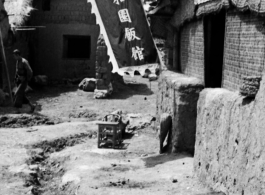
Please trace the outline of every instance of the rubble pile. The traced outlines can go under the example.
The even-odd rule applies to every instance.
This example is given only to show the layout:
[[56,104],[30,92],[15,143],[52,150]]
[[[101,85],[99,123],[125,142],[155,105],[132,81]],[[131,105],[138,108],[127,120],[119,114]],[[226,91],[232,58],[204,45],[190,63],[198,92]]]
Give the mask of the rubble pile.
[[96,86],[96,79],[92,78],[86,78],[82,80],[79,85],[78,84],[79,89],[84,90],[82,91],[93,92],[95,90]]
[[77,113],[71,113],[69,114],[69,118],[85,118],[96,119],[97,116],[99,116],[95,113],[91,113],[91,111],[87,110],[82,111]]
[[0,128],[16,128],[29,127],[39,125],[52,125],[56,124],[61,123],[60,119],[51,119],[47,117],[44,116],[28,115],[15,116],[15,117],[7,115],[3,115],[1,116],[0,117]]
[[243,77],[242,82],[243,80],[242,86],[240,88],[240,94],[244,96],[251,97],[255,97],[259,89],[260,85],[261,77],[257,76],[245,76],[247,77]]
[[27,163],[23,165],[18,169],[10,170],[13,172],[23,178],[24,178],[24,186],[29,189],[29,194],[38,195],[45,193],[46,194],[67,194],[62,191],[66,191],[67,186],[61,186],[57,184],[61,181],[61,179],[65,172],[63,165],[66,159],[67,158],[49,158],[52,153],[61,151],[67,147],[70,147],[82,143],[87,139],[91,139],[95,137],[96,132],[89,132],[68,136],[63,138],[59,138],[51,141],[44,141],[28,146],[28,153],[30,157],[26,162]]

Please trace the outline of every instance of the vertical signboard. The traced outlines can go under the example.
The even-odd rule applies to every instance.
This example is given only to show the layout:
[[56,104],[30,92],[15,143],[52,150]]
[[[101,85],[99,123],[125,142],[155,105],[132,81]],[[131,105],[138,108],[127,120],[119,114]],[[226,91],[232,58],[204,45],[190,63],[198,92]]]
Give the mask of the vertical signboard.
[[157,53],[143,8],[141,0],[95,0],[100,15],[110,43],[115,57],[118,64],[119,68],[131,66],[137,66],[150,63],[154,63],[157,57]]

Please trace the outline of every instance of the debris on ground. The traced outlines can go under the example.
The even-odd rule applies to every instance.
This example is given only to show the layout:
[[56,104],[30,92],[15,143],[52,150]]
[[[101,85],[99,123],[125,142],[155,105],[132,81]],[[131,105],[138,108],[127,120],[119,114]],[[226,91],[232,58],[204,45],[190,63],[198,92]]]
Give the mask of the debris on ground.
[[98,116],[97,114],[92,112],[88,110],[84,110],[76,113],[71,113],[69,114],[69,118],[86,118],[91,120],[95,120]]
[[95,89],[94,92],[94,98],[97,99],[104,99],[110,97],[113,91],[113,87],[111,83],[109,84],[107,89]]
[[13,115],[1,115],[0,118],[0,128],[15,128],[30,127],[40,125],[52,125],[61,123],[61,120],[59,119],[52,119],[45,116],[37,115],[28,115],[24,114],[26,115],[21,115],[17,116]]
[[80,82],[78,86],[79,88],[80,89],[84,91],[93,92],[95,90],[96,86],[96,79],[92,78],[86,78],[84,79]]
[[127,130],[138,130],[143,129],[150,126],[151,125],[153,120],[154,120],[154,117],[148,114],[127,114],[127,118],[129,121],[129,125],[127,126]]

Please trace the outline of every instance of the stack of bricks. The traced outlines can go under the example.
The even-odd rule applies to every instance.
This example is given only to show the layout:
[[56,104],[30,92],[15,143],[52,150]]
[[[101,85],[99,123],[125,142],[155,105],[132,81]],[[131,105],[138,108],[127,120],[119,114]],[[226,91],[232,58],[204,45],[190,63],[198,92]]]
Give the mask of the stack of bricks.
[[181,72],[187,75],[192,76],[198,78],[203,81],[204,79],[204,38],[203,27],[203,23],[202,21],[198,21],[196,22],[192,22],[184,26],[181,31],[181,41],[180,56],[181,68]]
[[248,97],[255,97],[259,89],[260,85],[261,77],[257,76],[245,76],[247,77],[243,77],[243,83],[241,87],[240,88],[240,94]]
[[226,36],[224,50],[224,56],[223,79],[223,87],[230,90],[235,91],[239,90],[241,83],[241,78],[245,76],[261,76],[264,68],[264,62],[265,58],[264,54],[265,48],[264,42],[265,36],[265,30],[263,26],[264,21],[263,19],[251,14],[242,13],[238,12],[230,12],[227,14],[226,25]]
[[98,99],[100,98],[104,98],[108,97],[111,93],[112,87],[111,80],[112,82],[112,72],[111,74],[112,68],[113,68],[111,63],[109,63],[109,57],[107,53],[107,47],[105,43],[104,39],[102,35],[100,35],[98,39],[97,45],[96,60],[96,87],[94,97]]

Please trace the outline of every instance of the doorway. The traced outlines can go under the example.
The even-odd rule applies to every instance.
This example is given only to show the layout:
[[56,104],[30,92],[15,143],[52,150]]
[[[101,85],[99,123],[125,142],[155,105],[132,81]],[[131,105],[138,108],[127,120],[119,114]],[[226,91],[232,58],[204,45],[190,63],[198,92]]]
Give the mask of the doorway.
[[204,34],[205,56],[205,87],[212,88],[218,88],[222,87],[222,80],[223,62],[224,50],[225,30],[226,14],[225,10],[221,11],[215,15],[211,15],[205,16],[203,20],[204,24]]

